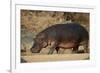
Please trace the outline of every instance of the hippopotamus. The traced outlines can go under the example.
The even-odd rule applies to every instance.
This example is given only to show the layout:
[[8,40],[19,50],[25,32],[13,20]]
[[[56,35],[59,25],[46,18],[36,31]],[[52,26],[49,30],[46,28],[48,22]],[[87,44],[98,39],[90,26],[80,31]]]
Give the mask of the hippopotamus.
[[47,48],[45,47],[50,46],[50,50],[49,50],[48,54],[53,54],[53,53],[55,49],[58,54],[60,48],[66,49],[70,49],[68,48],[72,49],[72,53],[78,53],[78,49],[80,45],[83,45],[84,47],[84,52],[87,53],[89,52],[88,46],[89,36],[88,32],[83,26],[78,23],[68,23],[64,24],[56,24],[49,27],[45,29],[38,33],[34,39],[34,43],[30,49],[32,53],[38,53],[40,52],[42,48]]

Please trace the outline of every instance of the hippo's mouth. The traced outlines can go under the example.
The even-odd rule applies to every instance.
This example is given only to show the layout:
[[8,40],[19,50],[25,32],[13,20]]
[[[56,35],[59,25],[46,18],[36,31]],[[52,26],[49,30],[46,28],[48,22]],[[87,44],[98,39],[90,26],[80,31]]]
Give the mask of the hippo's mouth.
[[37,50],[35,50],[32,48],[29,50],[33,53],[40,53],[41,49]]

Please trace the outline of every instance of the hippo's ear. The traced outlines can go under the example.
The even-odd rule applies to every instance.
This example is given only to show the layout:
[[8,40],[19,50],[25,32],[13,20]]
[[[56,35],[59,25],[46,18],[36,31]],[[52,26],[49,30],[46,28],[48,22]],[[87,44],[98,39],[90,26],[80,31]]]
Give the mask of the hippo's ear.
[[38,38],[45,38],[45,34],[40,34],[42,35],[38,36]]

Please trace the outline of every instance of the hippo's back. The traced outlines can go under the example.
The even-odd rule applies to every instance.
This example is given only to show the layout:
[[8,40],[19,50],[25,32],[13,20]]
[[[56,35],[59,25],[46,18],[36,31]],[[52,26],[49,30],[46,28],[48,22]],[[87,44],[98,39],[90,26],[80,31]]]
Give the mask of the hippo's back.
[[84,27],[77,23],[69,23],[65,24],[57,24],[50,27],[49,27],[42,32],[45,32],[48,36],[52,36],[56,38],[65,38],[67,37],[76,38],[74,37],[78,38],[83,39],[81,38],[86,39],[88,39],[88,33],[86,29]]

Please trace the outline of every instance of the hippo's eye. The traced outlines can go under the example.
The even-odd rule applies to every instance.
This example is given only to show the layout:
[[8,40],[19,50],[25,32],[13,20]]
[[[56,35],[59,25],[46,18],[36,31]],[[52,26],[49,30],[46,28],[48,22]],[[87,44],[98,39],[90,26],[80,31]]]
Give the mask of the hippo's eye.
[[43,39],[40,39],[41,44],[43,41]]

